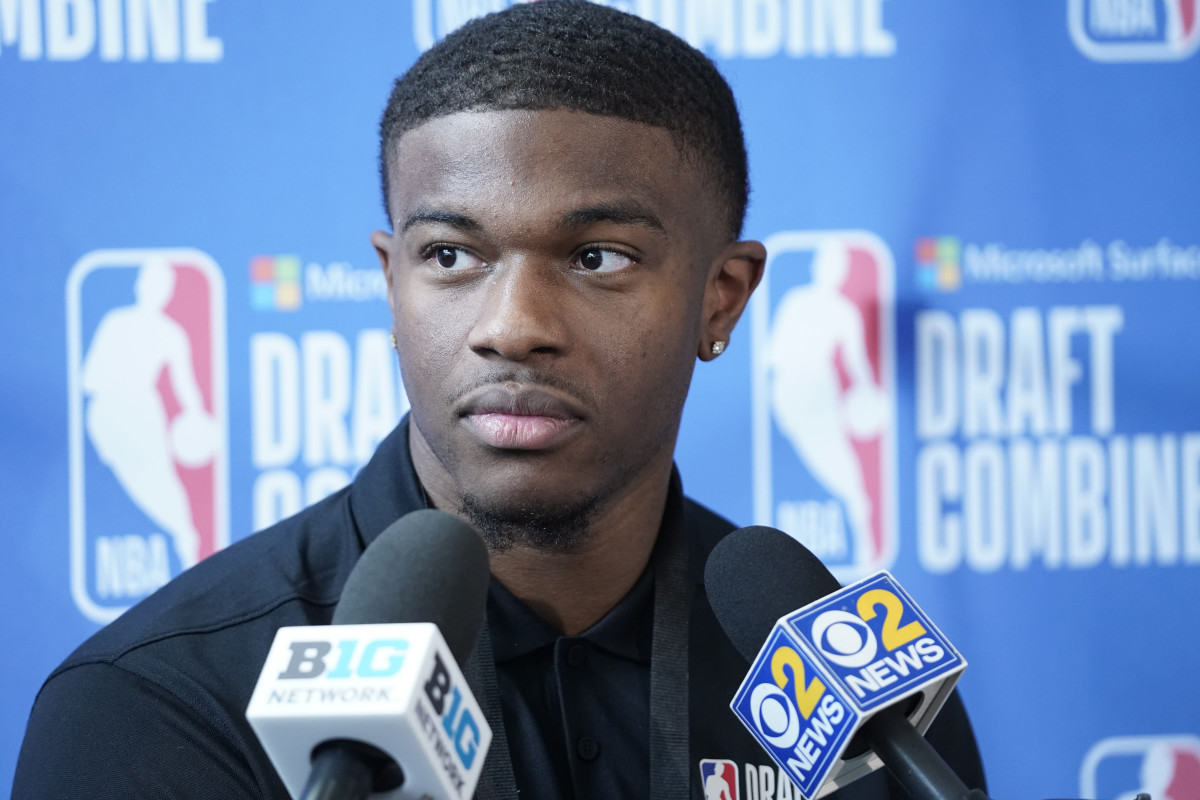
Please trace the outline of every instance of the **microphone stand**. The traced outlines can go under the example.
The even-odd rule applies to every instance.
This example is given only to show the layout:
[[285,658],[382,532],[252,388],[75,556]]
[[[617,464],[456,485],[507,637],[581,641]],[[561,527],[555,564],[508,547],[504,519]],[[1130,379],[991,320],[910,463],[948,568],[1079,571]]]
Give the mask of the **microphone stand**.
[[400,787],[404,780],[403,771],[395,760],[382,751],[364,742],[347,739],[328,740],[315,747],[311,759],[312,768],[307,782],[300,796],[300,800],[366,800],[372,792],[386,792]]
[[914,727],[908,721],[905,715],[894,709],[887,709],[875,715],[867,724],[864,731],[872,748],[896,780],[907,790],[914,800],[990,800],[982,790],[968,788]]

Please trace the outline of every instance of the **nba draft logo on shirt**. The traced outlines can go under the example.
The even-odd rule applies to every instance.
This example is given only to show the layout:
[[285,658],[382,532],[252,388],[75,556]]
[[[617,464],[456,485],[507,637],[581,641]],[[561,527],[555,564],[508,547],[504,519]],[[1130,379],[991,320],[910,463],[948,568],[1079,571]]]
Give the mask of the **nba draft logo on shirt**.
[[1200,7],[1200,0],[1069,0],[1068,21],[1071,36],[1078,49],[1091,60],[1110,62],[1178,61],[1190,57],[1200,48],[1200,22],[1197,18]]
[[1140,793],[1147,793],[1155,800],[1200,800],[1200,737],[1193,735],[1163,735],[1159,736],[1136,736],[1107,738],[1094,745],[1085,756],[1080,773],[1080,797],[1108,797],[1117,800],[1132,800]]
[[768,260],[764,278],[752,301],[754,501],[756,523],[776,527],[796,537],[826,563],[840,580],[850,580],[891,565],[896,549],[896,446],[893,320],[894,261],[888,248],[877,236],[860,230],[825,232],[780,232],[767,239]]
[[181,571],[228,544],[228,418],[226,405],[225,294],[222,273],[210,257],[192,248],[161,250],[97,250],[86,255],[71,269],[67,284],[67,314],[70,480],[71,589],[79,611],[96,622],[108,622]]
[[738,769],[734,762],[723,759],[701,759],[699,763],[701,779],[701,786],[705,800],[740,800],[739,792]]

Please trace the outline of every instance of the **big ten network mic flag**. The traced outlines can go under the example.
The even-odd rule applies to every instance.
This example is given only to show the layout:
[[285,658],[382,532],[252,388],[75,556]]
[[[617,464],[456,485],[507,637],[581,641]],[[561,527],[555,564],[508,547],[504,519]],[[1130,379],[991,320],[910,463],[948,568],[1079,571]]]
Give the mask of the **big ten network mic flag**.
[[426,509],[409,513],[388,527],[368,546],[349,576],[330,625],[279,628],[245,714],[291,796],[300,800],[365,800],[368,794],[398,800],[468,800],[473,796],[492,738],[492,730],[458,666],[472,653],[484,621],[489,573],[487,550],[476,531],[448,513]]
[[[771,525],[799,538],[847,584],[888,569],[973,664],[958,683],[975,725],[995,796],[1124,797],[1143,788],[1166,800],[1195,799],[1200,767],[1200,707],[1192,667],[1200,657],[1193,610],[1200,604],[1200,353],[1200,147],[1200,9],[1196,0],[1044,0],[1034,3],[967,3],[951,0],[612,0],[677,32],[712,56],[734,88],[746,131],[753,195],[744,235],[770,244],[768,273],[722,358],[697,367],[676,453],[686,492],[739,524]],[[0,0],[0,261],[7,289],[0,297],[0,478],[0,632],[21,647],[5,664],[0,714],[0,786],[10,779],[29,709],[44,676],[90,633],[199,559],[347,484],[408,406],[388,338],[386,284],[366,235],[387,224],[379,199],[376,125],[392,81],[438,38],[505,0],[426,0],[287,5],[204,0]]]

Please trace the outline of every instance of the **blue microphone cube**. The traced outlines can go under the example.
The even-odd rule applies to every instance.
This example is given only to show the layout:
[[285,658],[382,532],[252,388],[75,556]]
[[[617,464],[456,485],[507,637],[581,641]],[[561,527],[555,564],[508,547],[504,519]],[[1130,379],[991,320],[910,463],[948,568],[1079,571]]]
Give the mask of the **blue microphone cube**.
[[866,721],[883,708],[898,704],[918,731],[925,732],[967,664],[963,658],[889,573],[879,572],[779,619],[730,705],[733,711],[793,782],[800,794],[810,800],[821,797],[883,765],[872,752],[844,759],[845,746]]
[[812,656],[800,638],[781,620],[771,633],[734,698],[731,708],[776,763],[781,767],[804,797],[815,798],[827,778],[839,764],[841,755],[860,722],[860,714]]

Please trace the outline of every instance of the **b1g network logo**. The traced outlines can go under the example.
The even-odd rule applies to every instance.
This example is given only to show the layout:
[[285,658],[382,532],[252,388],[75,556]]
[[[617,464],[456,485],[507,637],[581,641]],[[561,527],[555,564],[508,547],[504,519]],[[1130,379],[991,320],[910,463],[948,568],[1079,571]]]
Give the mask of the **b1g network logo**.
[[753,370],[753,455],[756,523],[779,528],[800,540],[844,582],[890,566],[896,552],[896,441],[894,371],[894,259],[880,238],[865,231],[780,232],[766,239],[768,262],[762,283],[752,300]]
[[1200,22],[1197,18],[1200,0],[1068,0],[1068,23],[1072,39],[1079,50],[1091,60],[1112,62],[1174,61],[1189,58],[1200,48]]
[[1080,770],[1080,797],[1111,797],[1115,800],[1132,800],[1139,793],[1148,793],[1153,800],[1200,800],[1200,737],[1193,735],[1160,735],[1156,736],[1132,736],[1107,738],[1095,744],[1086,755]]
[[228,544],[228,418],[226,405],[225,290],[220,270],[210,257],[192,248],[157,250],[98,250],[87,254],[74,265],[67,280],[67,314],[70,480],[71,587],[77,607],[90,619],[106,623],[176,574]]

